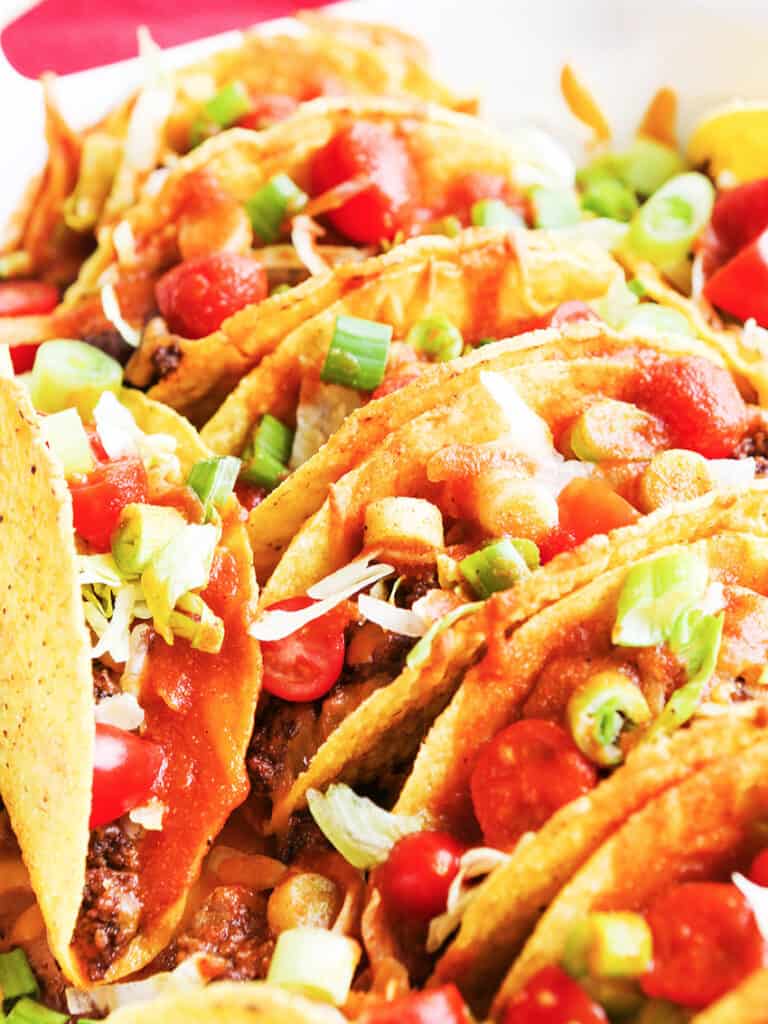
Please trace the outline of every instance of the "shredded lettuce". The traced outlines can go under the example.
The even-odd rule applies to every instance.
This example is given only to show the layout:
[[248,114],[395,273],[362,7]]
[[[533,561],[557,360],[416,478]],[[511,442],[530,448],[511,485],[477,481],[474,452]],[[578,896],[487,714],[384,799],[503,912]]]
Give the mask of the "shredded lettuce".
[[433,643],[436,637],[452,626],[456,621],[473,613],[483,607],[484,601],[477,601],[462,605],[454,609],[432,624],[429,629],[408,654],[406,661],[408,667],[413,669],[421,667],[429,659]]
[[612,642],[619,646],[641,647],[654,646],[665,643],[670,639],[679,617],[703,599],[708,583],[708,567],[706,561],[694,551],[681,550],[647,560],[633,567],[627,574],[619,598],[616,618],[612,634]]

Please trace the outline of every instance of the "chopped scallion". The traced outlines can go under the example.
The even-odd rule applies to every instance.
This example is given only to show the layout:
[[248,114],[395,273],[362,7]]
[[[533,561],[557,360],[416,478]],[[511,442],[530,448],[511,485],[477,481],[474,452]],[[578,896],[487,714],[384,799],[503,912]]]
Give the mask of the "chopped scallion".
[[526,226],[523,217],[515,210],[499,199],[483,199],[474,203],[471,209],[471,221],[474,226],[481,227],[498,227],[509,228]]
[[320,928],[300,927],[282,931],[278,937],[267,976],[267,982],[340,1007],[346,1001],[360,954],[360,948],[355,941],[343,935]]
[[37,982],[26,955],[23,949],[15,948],[9,952],[0,954],[0,992],[5,1002],[25,996],[37,995],[39,990]]
[[530,196],[532,204],[534,224],[536,228],[555,229],[576,224],[581,220],[581,213],[577,196],[572,190],[552,188],[544,186],[538,186],[531,189]]
[[249,483],[272,490],[277,486],[287,473],[287,466],[293,443],[293,431],[279,420],[270,414],[265,414],[254,433],[251,441],[243,453],[243,467],[241,471],[242,478]]
[[418,351],[424,352],[438,361],[446,361],[457,358],[463,352],[463,338],[461,332],[446,316],[437,315],[419,321],[410,328],[405,341]]
[[196,463],[190,471],[187,483],[195,492],[203,504],[206,519],[210,516],[212,509],[221,506],[232,492],[241,467],[241,460],[233,456],[221,456],[202,460]]
[[393,328],[388,324],[346,316],[338,316],[329,348],[321,373],[321,381],[361,390],[372,391],[380,384],[384,376]]
[[44,417],[41,421],[43,433],[47,444],[61,462],[65,476],[69,478],[77,474],[88,474],[94,467],[94,459],[89,439],[77,410],[71,408]]
[[588,186],[582,196],[581,202],[583,208],[601,217],[607,217],[617,221],[626,222],[630,221],[638,207],[637,200],[634,193],[621,182],[615,179],[605,178],[596,180]]
[[247,90],[241,82],[235,81],[228,84],[221,89],[205,104],[204,111],[208,118],[222,128],[227,128],[234,124],[250,110],[251,104]]
[[709,221],[715,196],[714,186],[703,174],[692,172],[673,177],[650,197],[634,216],[627,238],[627,243],[631,249],[663,270],[678,265],[687,257],[696,238]]
[[307,195],[286,174],[277,174],[244,203],[254,230],[264,244],[271,244],[279,240],[285,221],[301,211],[308,199]]
[[142,573],[156,554],[172,540],[185,526],[185,520],[179,511],[171,507],[153,505],[142,503],[130,503],[123,508],[118,527],[112,537],[112,554],[118,570],[126,576],[138,575]]
[[33,1000],[25,997],[16,1002],[5,1020],[10,1024],[65,1024],[69,1019],[68,1015],[52,1010]]
[[478,597],[485,599],[496,592],[508,589],[539,565],[539,552],[537,546],[529,540],[512,540],[505,538],[494,542],[466,557],[459,564],[459,569]]
[[123,374],[122,368],[118,362],[97,348],[79,340],[50,340],[41,344],[36,354],[30,385],[30,391],[33,403],[39,412],[54,413],[72,407],[76,408],[84,419],[89,418],[101,394],[108,389],[118,395],[121,389]]

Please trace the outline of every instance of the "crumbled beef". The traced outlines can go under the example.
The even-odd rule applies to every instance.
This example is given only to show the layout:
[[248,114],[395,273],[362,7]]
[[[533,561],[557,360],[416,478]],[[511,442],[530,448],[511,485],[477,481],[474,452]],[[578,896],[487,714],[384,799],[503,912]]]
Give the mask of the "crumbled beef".
[[170,344],[159,346],[152,354],[152,362],[158,376],[162,378],[168,375],[177,369],[181,360],[181,351],[179,347],[175,342]]
[[194,917],[189,928],[175,940],[175,962],[179,963],[195,953],[209,953],[221,961],[217,973],[219,977],[238,981],[260,979],[266,976],[274,947],[274,939],[270,936],[267,921],[267,897],[242,886],[217,886]]
[[133,347],[127,343],[117,330],[105,330],[99,332],[85,335],[83,340],[104,352],[125,366],[134,351]]
[[318,851],[327,851],[329,847],[327,841],[309,812],[305,810],[292,815],[289,821],[287,830],[278,837],[277,856],[286,863],[293,863],[300,855]]
[[[760,461],[768,460],[768,431],[759,428],[754,430],[749,434],[744,437],[735,450],[735,457],[741,459],[743,458],[754,457]],[[764,469],[762,474],[758,468],[758,475],[763,475]]]
[[437,575],[435,567],[431,565],[424,568],[423,572],[402,577],[395,596],[395,602],[398,607],[411,608],[418,599],[424,596],[431,590],[439,586]]
[[96,659],[92,666],[94,699],[97,703],[107,697],[116,695],[121,692],[120,681],[120,673],[111,668]]
[[291,703],[268,697],[260,707],[256,717],[256,724],[251,740],[247,757],[247,765],[251,779],[253,793],[258,796],[269,797],[274,793],[280,780],[290,773],[291,780],[306,768],[312,755],[317,750],[316,729],[317,710],[313,704]]
[[138,932],[142,909],[139,893],[139,859],[135,841],[116,823],[94,830],[91,834],[83,899],[73,941],[84,963],[88,965],[89,976],[94,981],[102,978],[111,964],[121,953]]
[[66,990],[69,983],[56,962],[49,948],[45,933],[25,944],[24,949],[31,967],[40,987],[40,999],[44,1005],[58,1012],[66,1012]]

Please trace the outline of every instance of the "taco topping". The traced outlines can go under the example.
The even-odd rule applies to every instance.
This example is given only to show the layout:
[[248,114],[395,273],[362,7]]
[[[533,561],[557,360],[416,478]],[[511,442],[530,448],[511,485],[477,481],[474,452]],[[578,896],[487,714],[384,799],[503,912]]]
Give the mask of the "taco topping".
[[414,992],[388,1002],[382,1002],[365,1009],[358,1019],[360,1024],[466,1024],[469,1020],[469,1013],[457,988],[452,984],[440,988],[419,992]]
[[380,890],[386,910],[394,916],[402,916],[409,920],[425,922],[445,911],[450,887],[459,870],[463,848],[450,834],[433,831],[419,831],[403,837],[394,845],[387,859],[376,872],[376,883]]
[[559,967],[544,967],[533,977],[525,987],[512,998],[504,1014],[503,1024],[607,1024],[608,1018],[601,1006],[592,1000],[582,988]]

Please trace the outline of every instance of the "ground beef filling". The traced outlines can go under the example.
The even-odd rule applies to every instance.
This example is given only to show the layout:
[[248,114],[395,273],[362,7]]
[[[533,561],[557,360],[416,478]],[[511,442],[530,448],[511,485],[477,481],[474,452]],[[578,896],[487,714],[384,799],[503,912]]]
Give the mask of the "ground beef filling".
[[736,448],[735,457],[739,459],[750,458],[755,458],[756,475],[760,477],[768,475],[768,430],[756,429],[746,436]]
[[138,932],[142,909],[139,893],[139,858],[136,843],[118,822],[92,830],[89,848],[83,900],[72,944],[93,981],[102,979],[110,966],[125,949]]
[[233,885],[216,887],[194,917],[189,928],[176,939],[172,951],[172,966],[178,964],[192,955],[200,953],[209,954],[212,959],[206,966],[216,977],[239,981],[261,979],[266,976],[275,943],[269,932],[267,921],[267,897],[243,886]]

